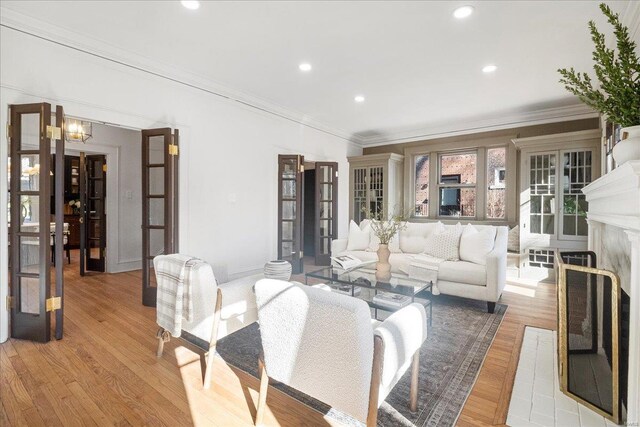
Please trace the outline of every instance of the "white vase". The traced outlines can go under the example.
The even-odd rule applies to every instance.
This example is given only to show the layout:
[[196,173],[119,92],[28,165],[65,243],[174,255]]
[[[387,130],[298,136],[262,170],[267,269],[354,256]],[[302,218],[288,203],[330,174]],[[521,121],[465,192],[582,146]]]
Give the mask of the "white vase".
[[612,154],[617,164],[620,165],[630,160],[640,160],[640,125],[626,127],[621,129],[622,137],[623,139],[614,146]]

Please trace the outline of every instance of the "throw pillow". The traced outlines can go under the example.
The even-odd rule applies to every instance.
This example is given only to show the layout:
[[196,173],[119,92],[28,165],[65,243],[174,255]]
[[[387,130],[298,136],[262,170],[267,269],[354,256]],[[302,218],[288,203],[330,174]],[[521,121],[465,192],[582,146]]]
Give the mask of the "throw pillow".
[[459,223],[454,226],[442,227],[444,228],[430,235],[426,240],[426,246],[423,253],[431,256],[449,261],[459,261],[459,251],[460,239],[463,229],[460,223]]
[[517,225],[510,229],[508,233],[508,240],[507,251],[513,252],[520,253],[520,234],[519,225]]
[[[374,230],[369,223],[370,235],[370,239],[367,251],[372,252],[377,252],[380,242],[379,238],[376,236]],[[391,253],[403,253],[400,249],[399,237],[399,233],[396,233],[393,237],[389,243],[389,249]]]
[[362,231],[359,226],[352,220],[350,221],[347,248],[348,251],[363,251],[367,249],[369,245],[370,235],[370,226],[365,227]]
[[464,228],[460,241],[460,259],[466,261],[482,265],[486,265],[486,256],[492,251],[494,247],[496,231],[495,227],[491,226],[479,230],[471,224],[467,224]]

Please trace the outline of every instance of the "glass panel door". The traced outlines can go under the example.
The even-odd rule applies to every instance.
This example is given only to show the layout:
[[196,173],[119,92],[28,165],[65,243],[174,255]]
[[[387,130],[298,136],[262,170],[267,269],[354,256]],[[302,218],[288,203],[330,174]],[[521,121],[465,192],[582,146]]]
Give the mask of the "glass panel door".
[[353,205],[352,219],[358,224],[367,217],[365,211],[367,207],[367,168],[354,168],[352,177],[353,181]]
[[546,153],[544,154],[534,154],[530,155],[530,167],[529,171],[530,177],[529,183],[530,195],[530,207],[529,216],[530,228],[529,233],[534,234],[554,235],[555,231],[556,193],[556,153]]
[[[10,182],[10,260],[11,336],[15,338],[46,342],[50,340],[50,318],[46,305],[47,300],[51,295],[51,254],[53,240],[51,234],[51,141],[61,139],[61,128],[55,129],[51,126],[52,113],[50,103],[14,105],[9,106],[10,124],[9,137],[11,161]],[[62,244],[55,249],[61,254],[55,258],[61,260]],[[57,120],[62,123],[62,109]],[[57,283],[61,290],[63,281]],[[55,231],[60,227],[53,227]]]
[[588,233],[588,228],[586,218],[588,206],[585,195],[580,191],[593,180],[592,170],[593,152],[590,150],[579,150],[561,153],[562,159],[562,210],[561,233],[564,237],[580,239],[586,237]]
[[153,258],[158,255],[175,253],[178,249],[177,244],[177,179],[178,129],[173,135],[170,128],[142,130],[142,245],[143,249],[142,260],[142,272],[143,304],[147,306],[156,306],[156,291],[157,293],[155,274],[153,267]]
[[337,237],[337,218],[338,164],[334,162],[316,162],[316,186],[315,205],[316,209],[315,228],[315,265],[330,265],[331,247],[331,241]]
[[304,157],[299,155],[278,155],[279,164],[278,173],[278,259],[289,261],[292,265],[292,274],[300,274],[303,270],[302,238],[303,234],[303,214],[302,197],[304,185],[304,178],[303,167]]
[[85,247],[86,269],[92,271],[105,272],[106,230],[106,214],[105,210],[106,196],[106,156],[102,155],[89,155],[85,157],[86,177],[86,190],[84,219],[83,226],[86,227],[85,238]]
[[374,218],[382,217],[386,217],[387,212],[384,212],[384,167],[380,166],[378,167],[373,167],[369,168],[369,173],[368,177],[369,183],[369,192],[368,197],[369,209]]

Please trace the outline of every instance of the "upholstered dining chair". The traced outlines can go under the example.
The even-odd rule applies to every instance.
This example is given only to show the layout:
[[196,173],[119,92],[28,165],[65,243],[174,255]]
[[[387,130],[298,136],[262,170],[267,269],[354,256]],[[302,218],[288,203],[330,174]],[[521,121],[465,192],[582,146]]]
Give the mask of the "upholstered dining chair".
[[382,322],[372,321],[370,309],[366,302],[356,298],[327,291],[328,287],[311,287],[278,280],[264,279],[256,283],[255,290],[263,352],[259,361],[260,386],[255,424],[262,425],[269,379],[276,380],[313,397],[372,426],[376,426],[378,407],[411,365],[410,409],[416,412],[420,348],[427,336],[426,312],[421,304],[413,303],[392,314]]

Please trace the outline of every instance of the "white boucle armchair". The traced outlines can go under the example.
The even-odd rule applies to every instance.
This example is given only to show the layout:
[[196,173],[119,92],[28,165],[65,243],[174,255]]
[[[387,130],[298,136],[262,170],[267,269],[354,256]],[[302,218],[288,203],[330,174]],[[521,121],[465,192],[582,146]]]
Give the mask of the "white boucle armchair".
[[312,287],[271,279],[263,279],[256,283],[255,290],[263,351],[259,363],[260,385],[256,419],[256,425],[262,424],[269,379],[273,379],[309,395],[372,426],[376,425],[378,407],[411,365],[410,410],[417,410],[417,397],[420,348],[427,336],[427,319],[424,307],[416,302],[394,313],[381,323],[372,322],[369,306],[363,300],[331,292],[324,288]]

